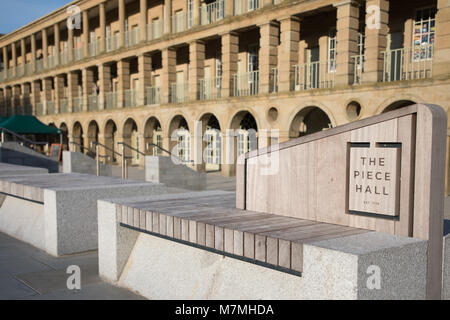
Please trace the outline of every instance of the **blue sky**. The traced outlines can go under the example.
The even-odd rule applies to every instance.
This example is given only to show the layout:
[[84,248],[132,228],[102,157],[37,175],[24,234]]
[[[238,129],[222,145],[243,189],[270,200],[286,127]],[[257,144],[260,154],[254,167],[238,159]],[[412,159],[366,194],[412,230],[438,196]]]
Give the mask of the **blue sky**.
[[0,0],[0,33],[5,34],[17,29],[34,20],[72,1],[70,0]]

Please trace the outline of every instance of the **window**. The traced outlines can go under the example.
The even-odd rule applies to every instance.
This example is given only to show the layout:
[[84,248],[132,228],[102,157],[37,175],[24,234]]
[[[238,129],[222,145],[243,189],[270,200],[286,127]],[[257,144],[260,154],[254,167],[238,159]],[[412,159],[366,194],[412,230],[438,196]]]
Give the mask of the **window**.
[[418,60],[431,59],[433,54],[433,49],[435,34],[435,22],[436,8],[426,8],[416,11],[416,17],[413,28],[413,59]]
[[337,46],[336,31],[334,28],[330,33],[328,40],[328,72],[335,72],[336,70],[336,64]]
[[190,135],[189,131],[184,128],[180,128],[177,133],[178,135],[177,153],[179,158],[183,160],[185,162],[189,162],[190,160]]
[[253,11],[259,9],[259,0],[248,0],[248,11]]

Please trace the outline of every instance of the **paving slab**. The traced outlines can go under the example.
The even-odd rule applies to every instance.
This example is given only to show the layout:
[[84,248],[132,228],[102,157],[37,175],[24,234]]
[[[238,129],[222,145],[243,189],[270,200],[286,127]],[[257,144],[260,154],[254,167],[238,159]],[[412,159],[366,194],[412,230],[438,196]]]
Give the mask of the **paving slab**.
[[[96,251],[59,258],[55,258],[32,246],[4,234],[0,232],[0,300],[26,300],[30,299],[37,300],[140,300],[144,298],[132,292],[105,282],[100,279],[98,273],[98,260]],[[68,290],[66,284],[69,276],[66,272],[67,266],[76,265],[81,268],[81,290]]]

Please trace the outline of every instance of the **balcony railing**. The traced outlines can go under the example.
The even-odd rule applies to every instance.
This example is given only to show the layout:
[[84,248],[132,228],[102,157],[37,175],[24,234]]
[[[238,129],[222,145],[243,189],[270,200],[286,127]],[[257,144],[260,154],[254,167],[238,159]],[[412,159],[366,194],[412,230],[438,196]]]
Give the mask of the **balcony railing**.
[[233,75],[233,96],[248,96],[257,95],[259,92],[259,71],[253,71],[251,72]]
[[124,106],[127,107],[133,107],[138,105],[138,90],[134,89],[129,89],[131,90],[124,90]]
[[35,111],[37,116],[42,116],[44,112],[44,108],[43,103],[38,103],[37,102]]
[[146,90],[146,105],[159,105],[160,103],[160,87],[147,87]]
[[125,46],[128,47],[136,45],[140,42],[140,39],[139,28],[134,28],[130,31],[126,31],[125,34]]
[[184,12],[180,12],[171,17],[172,33],[177,33],[182,32],[190,28],[193,25],[189,22],[188,15]]
[[35,60],[35,64],[36,72],[42,72],[44,68],[44,63],[43,58],[42,58]]
[[19,65],[21,66],[17,66],[16,69],[16,77],[20,77],[24,75],[24,69],[23,65]]
[[298,91],[314,89],[330,88],[334,88],[335,78],[335,65],[334,61],[328,61],[322,62],[318,61],[294,66],[294,90]]
[[89,43],[88,47],[89,52],[89,56],[92,57],[99,55],[101,51],[101,42],[100,40],[96,40]]
[[214,23],[223,19],[225,15],[225,7],[224,0],[218,0],[218,1],[208,4],[203,4],[201,8],[200,9],[200,23],[201,25],[205,25]]
[[269,92],[272,93],[276,93],[278,92],[279,84],[279,75],[278,68],[272,68],[271,73],[270,71],[269,86]]
[[46,101],[47,111],[47,115],[51,115],[55,114],[56,110],[55,105],[55,101]]
[[67,50],[63,50],[60,54],[60,62],[62,65],[67,64],[70,62],[69,53],[70,52],[66,49]]
[[365,56],[363,55],[352,56],[354,65],[354,71],[353,76],[354,74],[353,83],[354,84],[361,84],[364,71]]
[[423,79],[432,77],[433,59],[434,45],[427,45],[419,48],[405,49],[403,48],[382,52],[384,58],[383,81],[386,82],[406,80]]
[[10,79],[14,77],[14,68],[9,68],[7,71],[7,77]]
[[172,83],[170,86],[169,98],[169,102],[172,103],[181,103],[189,101],[189,84],[187,83]]
[[104,94],[105,104],[105,109],[116,109],[118,104],[118,97],[117,92],[108,92]]
[[31,75],[32,73],[32,63],[30,62],[25,64],[24,72],[25,76]]
[[246,13],[251,11],[258,10],[260,7],[260,0],[232,0],[230,1],[234,1],[234,15],[238,15]]
[[83,97],[81,96],[77,97],[74,97],[72,103],[73,110],[71,110],[75,113],[82,112],[83,110]]
[[203,79],[199,80],[199,88],[198,99],[201,100],[210,100],[219,99],[221,96],[222,82],[222,78],[220,77],[216,77],[218,78]]
[[94,94],[95,95],[89,95],[88,98],[88,110],[91,111],[97,111],[98,109],[98,95]]
[[163,21],[157,20],[159,21],[154,21],[150,24],[147,25],[147,41],[155,40],[156,39],[160,38],[163,34],[164,30],[164,26]]
[[68,113],[69,109],[68,111],[68,99],[64,98],[65,99],[60,99],[59,104],[60,102],[60,113]]
[[77,48],[74,48],[73,51],[73,57],[74,61],[78,61],[82,59],[83,59],[83,47],[81,46]]
[[120,39],[119,34],[115,34],[115,35],[106,38],[106,51],[109,52],[113,51],[118,49],[120,45]]
[[47,67],[48,69],[55,68],[57,65],[57,56],[55,55],[51,55],[53,56],[48,56],[47,59]]

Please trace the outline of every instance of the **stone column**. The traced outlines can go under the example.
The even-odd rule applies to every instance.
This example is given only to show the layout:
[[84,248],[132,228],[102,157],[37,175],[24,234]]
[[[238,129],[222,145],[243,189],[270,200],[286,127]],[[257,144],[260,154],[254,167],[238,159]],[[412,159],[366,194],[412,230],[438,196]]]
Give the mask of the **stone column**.
[[[26,107],[29,107],[30,103],[30,95],[31,87],[29,83],[25,83],[21,85],[21,90],[22,96],[21,96],[23,111],[22,109],[23,113],[24,114],[28,115],[30,110]],[[26,98],[28,99],[25,99]]]
[[100,26],[100,44],[101,42],[100,48],[101,52],[105,52],[106,50],[106,17],[105,2],[99,3]]
[[4,90],[0,88],[0,116],[7,116],[6,108],[4,98]]
[[8,51],[6,46],[4,47],[3,48],[3,62],[4,72],[5,80],[7,77],[8,66],[9,68],[8,61]]
[[204,78],[204,72],[205,50],[205,46],[204,42],[200,41],[194,41],[189,44],[189,82],[190,100],[193,101],[197,100],[199,91],[200,91],[199,84],[199,80]]
[[119,6],[119,45],[120,47],[124,47],[125,45],[125,14],[125,0],[118,0]]
[[16,45],[14,41],[11,45],[12,49],[12,62],[13,76],[16,76],[17,72],[17,68],[16,70],[17,64],[17,56]]
[[69,62],[73,61],[74,42],[73,35],[73,29],[68,28],[68,58]]
[[23,73],[25,72],[26,56],[26,49],[25,40],[24,38],[20,40],[21,46],[21,55],[22,59]]
[[94,71],[91,69],[86,68],[82,70],[82,77],[83,97],[83,111],[87,111],[88,109],[88,97],[93,94],[94,75]]
[[142,54],[138,56],[138,64],[139,80],[138,97],[139,99],[138,104],[142,106],[146,104],[146,88],[151,86],[152,59],[151,56],[146,55]]
[[225,176],[230,177],[235,175],[235,162],[237,151],[236,137],[234,130],[230,129],[226,129],[225,131],[222,131],[223,143],[222,141],[223,146],[222,159],[223,164],[222,165],[222,174]]
[[36,70],[36,38],[35,34],[32,34],[31,37],[31,54],[32,72],[34,73]]
[[[366,20],[365,37],[365,55],[364,72],[362,76],[362,83],[371,83],[381,81],[383,78],[383,68],[384,60],[381,52],[386,50],[387,46],[387,40],[389,16],[389,0],[366,0]],[[374,8],[380,8],[380,14],[378,18],[377,13],[370,10],[368,10]],[[379,19],[379,26],[377,23]]]
[[237,73],[238,69],[238,60],[239,40],[239,36],[235,33],[228,33],[223,35],[221,39],[222,43],[222,93],[221,97],[224,98],[232,96],[233,84],[233,75]]
[[118,84],[118,108],[124,108],[125,106],[125,90],[129,90],[130,88],[130,63],[126,61],[122,60],[121,60],[117,62]]
[[273,68],[276,68],[278,59],[277,55],[278,53],[278,44],[279,42],[278,37],[279,33],[278,24],[271,21],[260,26],[260,38],[259,61],[259,92],[263,94],[268,94],[270,91],[270,84],[271,76]]
[[61,112],[60,100],[64,98],[64,79],[63,75],[58,75],[54,78],[55,84],[55,112],[56,114],[60,114]]
[[299,57],[298,53],[299,51],[300,29],[300,19],[292,16],[280,20],[281,36],[281,43],[279,51],[279,57],[278,62],[279,70],[279,91],[282,92],[291,90],[291,85],[294,81],[294,77],[293,66],[299,63]]
[[225,8],[225,17],[230,17],[234,16],[234,0],[229,0],[224,2]]
[[169,102],[170,90],[170,84],[176,81],[176,50],[173,48],[167,48],[162,51],[162,64],[161,87],[161,99],[162,104]]
[[193,26],[197,26],[200,25],[200,6],[201,0],[193,0]]
[[34,115],[36,115],[36,107],[39,102],[40,104],[40,88],[39,81],[32,81],[31,84],[31,95],[32,113]]
[[336,69],[336,77],[335,82],[337,86],[345,86],[353,83],[354,62],[353,57],[358,54],[357,39],[358,41],[359,15],[359,4],[353,0],[347,0],[334,5],[337,9],[337,46]]
[[168,34],[171,33],[171,26],[172,8],[172,0],[164,0],[164,34]]
[[82,19],[83,23],[83,35],[82,33],[83,41],[83,55],[84,57],[88,57],[89,55],[89,21],[88,10],[84,10],[86,11],[83,11],[83,15]]
[[433,76],[441,77],[450,73],[450,26],[450,2],[446,0],[438,0],[437,7],[438,11],[436,15],[436,30],[435,37],[436,41],[434,46],[433,67]]
[[[13,110],[12,93],[12,88],[10,87],[6,87],[5,90],[5,100],[10,107],[9,110]],[[13,112],[9,113],[7,109],[7,116],[10,116],[14,114]]]
[[47,105],[48,101],[51,101],[52,80],[51,78],[50,78],[45,78],[42,80],[44,95],[43,115],[47,115]]
[[75,72],[70,72],[67,74],[68,84],[68,112],[71,113],[73,112],[73,99],[78,96],[78,74]]
[[54,51],[55,55],[55,61],[56,65],[59,65],[60,61],[60,32],[59,25],[58,23],[54,25],[54,31],[55,49]]
[[139,22],[140,34],[140,40],[142,41],[146,41],[147,39],[147,10],[148,12],[147,0],[140,0],[140,18]]
[[16,85],[12,87],[12,99],[13,105],[12,103],[13,109],[12,107],[13,113],[14,114],[20,114],[19,110],[20,108],[20,104],[18,105],[17,103],[20,99],[20,86]]
[[99,97],[99,109],[101,110],[105,109],[105,93],[110,92],[110,88],[111,68],[110,66],[104,64],[100,64],[98,67],[99,83],[100,96]]
[[47,68],[48,66],[47,62],[48,60],[48,43],[47,30],[45,27],[42,31],[42,44],[43,58],[43,62],[44,68]]
[[[318,38],[319,49],[319,61],[322,62],[326,62],[328,59],[328,46],[329,36],[327,35],[323,35]],[[320,76],[322,76],[324,73],[329,71],[327,67],[325,72],[320,72]]]

